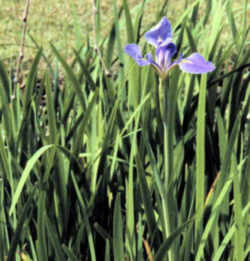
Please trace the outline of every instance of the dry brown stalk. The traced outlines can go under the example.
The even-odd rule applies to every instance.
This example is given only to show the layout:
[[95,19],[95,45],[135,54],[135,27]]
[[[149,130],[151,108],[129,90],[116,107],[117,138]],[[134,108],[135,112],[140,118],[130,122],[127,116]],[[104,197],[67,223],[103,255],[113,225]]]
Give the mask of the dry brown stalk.
[[109,77],[111,76],[111,72],[108,69],[103,58],[97,39],[97,33],[96,22],[96,18],[98,10],[96,4],[96,0],[94,0],[92,1],[93,5],[93,26],[94,42],[94,48],[98,55],[100,59],[102,65],[104,69],[105,74]]
[[205,206],[207,206],[212,195],[215,189],[215,187],[220,176],[220,172],[218,172],[215,179],[212,184],[210,189],[207,195],[205,202]]
[[148,258],[149,261],[154,261],[154,260],[151,250],[150,246],[147,240],[143,238],[143,241],[144,245]]
[[[27,29],[27,25],[29,10],[31,0],[26,0],[26,4],[22,20],[23,22],[23,26],[22,37],[21,41],[19,57],[17,62],[16,73],[16,78],[15,76],[16,83],[19,83],[21,88],[25,87],[24,86],[23,79],[21,72],[21,66],[24,56],[24,48],[26,35]],[[14,91],[14,98],[15,96],[15,89]]]

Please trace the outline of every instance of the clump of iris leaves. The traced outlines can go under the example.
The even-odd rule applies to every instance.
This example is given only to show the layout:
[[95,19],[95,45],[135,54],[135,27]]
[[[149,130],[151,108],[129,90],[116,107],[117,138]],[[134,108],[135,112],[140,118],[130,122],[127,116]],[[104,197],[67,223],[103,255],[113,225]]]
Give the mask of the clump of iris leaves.
[[[250,215],[250,146],[249,101],[250,95],[249,80],[249,29],[246,18],[248,1],[242,1],[242,8],[236,12],[231,6],[231,1],[207,1],[200,14],[201,0],[187,5],[181,15],[172,22],[178,57],[180,50],[185,57],[195,52],[200,52],[217,67],[210,74],[198,75],[186,74],[174,68],[166,78],[165,93],[167,101],[177,100],[173,107],[167,102],[168,134],[171,138],[172,150],[168,152],[168,166],[163,152],[169,140],[164,138],[163,129],[159,121],[159,107],[157,90],[160,79],[151,67],[140,67],[122,51],[127,43],[140,43],[144,54],[151,48],[143,42],[144,28],[146,0],[131,10],[124,0],[120,10],[113,2],[114,20],[107,38],[100,38],[100,11],[97,12],[97,41],[100,52],[96,52],[90,42],[77,49],[72,63],[67,63],[55,46],[51,45],[57,65],[49,62],[40,46],[26,78],[24,91],[15,85],[10,68],[0,63],[0,241],[0,260],[74,260],[131,260],[169,261],[184,260],[234,260],[241,261],[250,259],[250,239],[249,235]],[[166,0],[156,15],[153,26],[164,16],[168,17]],[[38,69],[41,62],[47,63],[47,71],[43,73]],[[165,170],[170,165],[172,170],[171,176],[166,179]]]

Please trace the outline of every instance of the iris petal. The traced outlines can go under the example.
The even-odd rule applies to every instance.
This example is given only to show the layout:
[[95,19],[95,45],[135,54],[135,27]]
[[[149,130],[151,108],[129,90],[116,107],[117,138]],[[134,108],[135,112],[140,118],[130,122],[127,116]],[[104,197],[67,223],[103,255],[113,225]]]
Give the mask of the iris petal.
[[215,67],[212,63],[212,62],[207,61],[198,53],[194,53],[188,57],[183,59],[179,62],[179,66],[182,71],[187,72],[193,74],[200,74],[210,72],[214,70],[215,68]]
[[161,66],[163,70],[165,70],[169,67],[171,63],[171,59],[176,52],[176,47],[174,43],[170,42],[163,46],[164,45],[159,46],[156,50],[156,59],[157,63]]
[[142,56],[141,51],[138,45],[134,44],[129,44],[125,46],[125,52],[132,58],[133,58],[136,63],[140,66],[142,66],[149,65],[150,63],[149,61],[144,59]]
[[147,42],[157,47],[168,38],[172,38],[172,35],[171,24],[166,17],[163,17],[159,23],[149,31],[145,34],[145,39],[146,37]]

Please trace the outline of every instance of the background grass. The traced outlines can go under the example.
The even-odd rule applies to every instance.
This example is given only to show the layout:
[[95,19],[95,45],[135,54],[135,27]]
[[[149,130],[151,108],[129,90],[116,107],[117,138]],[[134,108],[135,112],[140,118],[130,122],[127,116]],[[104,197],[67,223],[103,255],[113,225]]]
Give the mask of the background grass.
[[[44,50],[44,54],[53,60],[53,56],[49,47],[49,42],[56,44],[61,53],[71,62],[73,55],[72,48],[79,46],[78,40],[82,44],[86,44],[88,35],[93,41],[93,24],[92,19],[93,13],[92,9],[93,1],[89,0],[83,1],[61,1],[56,0],[50,1],[45,0],[41,2],[37,1],[32,1],[28,18],[28,32]],[[0,35],[1,33],[0,46],[0,56],[2,60],[15,63],[15,59],[19,54],[22,32],[22,28],[23,24],[22,19],[25,6],[25,1],[17,0],[9,2],[2,0],[0,1],[1,7],[0,14],[1,22]],[[111,0],[100,1],[101,21],[101,34],[103,37],[107,36],[111,28],[114,17],[113,9]],[[146,16],[144,16],[142,25],[144,29],[154,22],[155,16],[164,2],[163,0],[147,1],[145,8]],[[175,1],[168,1],[168,16],[174,23],[184,10],[187,4],[192,4],[192,1],[177,0]],[[37,49],[33,41],[28,36],[25,45],[25,51],[24,64],[29,63],[35,56]],[[234,11],[236,23],[240,21],[242,6],[242,0],[237,0],[232,2],[232,7]],[[134,8],[139,2],[132,0],[128,0],[128,4],[130,9]],[[204,10],[204,3],[201,3],[200,16]],[[122,1],[117,1],[118,6],[122,6]]]
[[[93,4],[91,0],[83,1],[45,1],[40,2],[34,0],[30,6],[30,11],[28,19],[28,28],[29,32],[34,38],[39,45],[43,47],[46,55],[51,56],[51,52],[49,46],[49,42],[56,43],[59,50],[69,59],[73,56],[72,48],[76,48],[77,35],[76,30],[76,23],[81,33],[80,39],[81,44],[86,43],[88,35],[93,36],[93,25],[92,18],[93,14],[92,7]],[[22,18],[25,5],[25,1],[14,1],[8,2],[1,0],[0,2],[1,6],[0,15],[2,23],[1,29],[0,54],[3,60],[10,60],[18,54],[21,40],[22,28]],[[100,2],[100,9],[102,13],[101,21],[102,31],[102,36],[106,36],[111,28],[114,17],[112,9],[112,1],[109,0]],[[26,43],[25,60],[28,61],[33,58],[36,52],[36,48],[34,44],[28,37]],[[152,17],[156,8],[159,3],[154,3],[151,1],[146,8],[150,10],[150,17],[147,18],[147,23],[152,21]],[[138,3],[130,0],[129,3],[132,8]],[[118,6],[121,6],[122,1],[118,1]]]
[[[95,50],[89,1],[84,4],[65,1],[32,2],[28,25],[31,38],[27,38],[23,67],[25,87],[22,91],[14,80],[14,66],[18,54],[21,24],[19,18],[24,1],[2,2],[1,17],[9,11],[12,16],[5,16],[3,31],[6,38],[1,40],[0,87],[0,238],[0,260],[170,260],[250,260],[249,232],[250,208],[250,175],[249,72],[249,25],[247,19],[249,5],[247,1],[143,1],[139,4],[125,0],[121,2],[96,2],[98,11],[96,17],[96,41],[99,47],[99,53]],[[215,64],[217,70],[206,75],[198,76],[182,73],[178,70],[172,70],[162,88],[166,106],[166,122],[161,122],[158,98],[159,79],[151,67],[140,68],[122,51],[127,42],[138,42],[145,52],[150,48],[143,39],[144,32],[159,21],[164,14],[171,20],[178,49],[185,56],[197,51]]]

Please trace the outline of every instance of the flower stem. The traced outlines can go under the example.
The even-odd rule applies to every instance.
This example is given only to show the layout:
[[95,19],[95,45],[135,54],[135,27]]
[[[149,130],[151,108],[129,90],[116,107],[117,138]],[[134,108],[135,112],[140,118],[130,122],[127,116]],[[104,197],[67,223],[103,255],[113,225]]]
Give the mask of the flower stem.
[[159,88],[158,92],[159,96],[159,102],[160,112],[162,124],[166,121],[166,103],[165,98],[164,91],[166,91],[166,89],[163,81],[160,77],[159,84]]
[[[159,102],[161,118],[164,134],[164,179],[167,191],[169,189],[169,185],[172,183],[173,175],[173,145],[174,133],[175,117],[176,99],[176,95],[177,93],[175,88],[173,87],[169,87],[164,84],[163,85],[163,80],[160,79],[159,86]],[[167,90],[168,92],[167,101],[166,99],[166,95],[165,94]]]
[[[172,190],[173,178],[173,149],[174,127],[175,119],[176,97],[177,92],[175,88],[168,85],[164,83],[162,79],[160,79],[159,86],[159,104],[161,117],[161,121],[163,125],[164,147],[163,157],[164,171],[164,185],[166,193],[163,196],[163,207],[165,227],[165,236],[168,237],[171,235],[175,228],[175,223],[176,205],[174,199]],[[176,253],[174,245],[170,248],[168,256],[170,261],[175,261],[175,253]],[[167,101],[166,99],[166,91],[168,91]],[[169,80],[169,78],[166,79]]]

